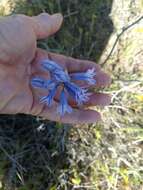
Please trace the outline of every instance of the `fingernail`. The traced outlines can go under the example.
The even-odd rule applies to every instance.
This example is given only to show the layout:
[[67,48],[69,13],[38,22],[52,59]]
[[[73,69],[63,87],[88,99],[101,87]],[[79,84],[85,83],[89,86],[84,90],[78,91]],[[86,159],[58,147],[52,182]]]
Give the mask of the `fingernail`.
[[59,21],[57,22],[62,22],[63,21],[63,17],[61,13],[57,13],[50,16],[54,19],[57,19]]

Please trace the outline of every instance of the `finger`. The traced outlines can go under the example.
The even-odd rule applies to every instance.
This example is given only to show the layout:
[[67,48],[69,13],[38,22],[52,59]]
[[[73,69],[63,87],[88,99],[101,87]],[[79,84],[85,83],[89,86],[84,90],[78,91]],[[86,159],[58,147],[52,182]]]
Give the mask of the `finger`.
[[110,104],[111,100],[111,99],[110,95],[109,95],[102,93],[93,93],[90,97],[89,101],[85,102],[85,104],[83,105],[88,106],[105,106]]
[[32,17],[32,20],[31,18],[33,28],[37,37],[37,39],[42,39],[47,37],[57,32],[60,28],[63,20],[63,16],[59,13],[52,15],[50,15],[46,13],[43,13],[37,16]]
[[[40,64],[38,64],[42,59],[50,59],[56,62],[62,66],[63,68],[67,69],[70,73],[75,72],[82,72],[87,71],[87,69],[91,68],[95,68],[96,74],[95,78],[96,82],[96,87],[103,87],[107,86],[111,83],[111,79],[109,75],[102,71],[100,66],[94,62],[90,61],[81,60],[72,58],[70,57],[66,57],[66,56],[53,53],[49,53],[44,50],[38,49],[37,57],[37,61],[36,59],[35,63],[39,65],[36,66],[35,64],[34,68],[38,68],[36,69],[40,70]],[[77,83],[82,86],[86,85],[84,84],[86,83],[80,82]],[[87,88],[87,85],[86,86]]]
[[[109,94],[101,93],[93,93],[89,96],[89,100],[79,107],[98,106],[96,105],[101,106],[105,106],[110,104],[111,102],[111,96]],[[75,100],[71,97],[71,95],[70,97],[66,91],[66,94],[68,98],[68,103],[73,107],[78,107],[78,106]],[[57,102],[59,102],[60,92],[61,94],[61,89],[59,89],[56,94],[54,100]]]
[[106,73],[102,71],[98,71],[100,72],[96,72],[96,74],[94,78],[96,82],[94,85],[90,85],[86,83],[88,82],[83,81],[79,81],[75,80],[73,81],[80,86],[85,88],[89,88],[92,89],[94,87],[105,87],[110,85],[111,81],[111,80],[110,76]]
[[[96,86],[98,87],[102,87],[100,86],[104,87],[107,86],[111,83],[111,79],[109,75],[102,71],[100,66],[94,62],[86,60],[82,60],[76,59],[69,57],[63,56],[65,55],[60,55],[52,53],[49,53],[49,58],[53,60],[58,63],[62,64],[70,73],[79,72],[84,72],[88,70],[88,69],[95,68],[96,76],[95,74]],[[83,83],[82,82],[83,86],[85,85],[84,81]]]
[[[105,87],[111,84],[111,80],[110,76],[106,73],[102,71],[100,66],[94,62],[86,60],[82,60],[76,59],[69,57],[63,56],[65,55],[60,55],[53,53],[49,53],[49,58],[53,60],[58,63],[62,64],[70,73],[79,72],[84,72],[88,70],[88,69],[95,68],[96,76],[95,74],[96,86],[99,87]],[[81,86],[83,84],[84,87],[85,83],[83,82],[81,83],[80,81]]]
[[[105,106],[110,104],[111,103],[111,99],[110,95],[109,95],[102,93],[93,93],[90,97],[88,101],[84,103],[82,107],[98,106]],[[69,99],[69,104],[74,107],[77,107],[77,103],[71,99]]]
[[72,124],[85,124],[94,123],[102,119],[101,118],[101,117],[99,113],[95,111],[91,110],[83,110],[73,109],[73,112],[69,114],[65,114],[65,115],[61,117],[59,114],[57,114],[55,110],[56,110],[54,106],[50,108],[45,107],[42,112],[41,112],[39,116],[41,116],[46,119],[63,123]]
[[[28,113],[33,115],[40,116],[44,118],[49,120],[54,121],[71,124],[82,124],[82,123],[86,124],[90,123],[94,123],[102,119],[101,118],[100,114],[96,111],[90,110],[86,110],[80,109],[82,110],[77,109],[73,109],[72,113],[68,114],[68,113],[61,117],[57,112],[57,108],[58,104],[57,102],[53,101],[53,103],[51,107],[48,107],[47,105],[40,103],[39,102],[39,98],[38,96],[34,96],[33,102],[31,108]],[[33,96],[34,94],[34,92],[33,91]]]
[[70,57],[68,57],[66,56],[53,53],[48,53],[49,58],[53,60],[58,63],[60,63],[63,67],[67,68],[70,73],[79,72],[79,71],[82,72],[87,71],[85,70],[92,68],[96,68],[94,69],[98,72],[101,71],[101,67],[99,65],[92,61],[84,60],[77,59]]
[[96,72],[95,81],[96,79],[96,87],[105,87],[110,85],[111,84],[111,80],[110,76],[106,73],[102,71],[100,72]]

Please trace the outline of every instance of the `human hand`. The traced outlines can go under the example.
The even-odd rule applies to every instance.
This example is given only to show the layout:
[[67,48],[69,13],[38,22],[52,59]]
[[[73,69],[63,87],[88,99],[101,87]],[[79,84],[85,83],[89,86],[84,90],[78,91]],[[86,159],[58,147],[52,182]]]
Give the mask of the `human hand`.
[[95,111],[87,109],[90,106],[100,105],[104,106],[110,103],[110,98],[108,95],[101,93],[94,93],[90,96],[90,100],[83,106],[79,108],[73,102],[69,102],[74,106],[74,111],[70,114],[66,114],[61,117],[57,114],[56,110],[57,98],[51,108],[39,103],[39,97],[47,94],[47,92],[32,88],[30,84],[31,78],[35,76],[43,76],[48,78],[47,74],[41,68],[39,62],[44,59],[49,59],[53,60],[58,63],[63,67],[70,72],[80,72],[85,71],[90,68],[95,68],[96,72],[96,80],[97,82],[95,87],[102,87],[110,85],[110,77],[105,73],[101,70],[100,66],[91,61],[79,60],[48,52],[44,50],[37,48],[37,39],[45,38],[55,33],[60,27],[63,19],[60,14],[56,14],[51,16],[45,13],[35,17],[30,17],[23,15],[18,15],[5,18],[2,18],[0,22],[0,114],[11,114],[22,113],[35,115],[40,116],[53,121],[59,121],[65,123],[92,123],[98,121],[100,118],[100,114]]

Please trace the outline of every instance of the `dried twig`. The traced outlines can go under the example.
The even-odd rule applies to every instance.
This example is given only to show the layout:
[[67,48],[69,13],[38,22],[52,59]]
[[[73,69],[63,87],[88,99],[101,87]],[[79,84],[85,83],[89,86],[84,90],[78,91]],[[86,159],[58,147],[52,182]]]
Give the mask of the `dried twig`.
[[136,24],[140,22],[143,18],[143,16],[142,16],[139,18],[131,24],[127,26],[122,28],[122,30],[117,36],[112,48],[108,55],[104,61],[101,65],[104,66],[104,65],[108,60],[112,54],[118,42],[121,37],[125,32],[126,31]]

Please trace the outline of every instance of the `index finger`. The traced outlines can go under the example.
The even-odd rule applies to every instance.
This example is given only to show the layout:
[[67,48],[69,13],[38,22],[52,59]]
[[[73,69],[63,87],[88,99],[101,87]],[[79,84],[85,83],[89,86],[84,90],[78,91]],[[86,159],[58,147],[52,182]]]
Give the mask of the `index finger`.
[[49,53],[49,58],[56,61],[56,62],[61,64],[63,67],[67,68],[67,70],[71,73],[77,72],[81,71],[79,72],[83,72],[87,71],[87,69],[95,68],[96,71],[99,72],[101,71],[101,67],[97,64],[94,62],[86,60],[77,59],[70,57],[59,54],[51,53]]
[[95,68],[96,76],[95,74],[96,85],[99,87],[103,87],[107,86],[111,83],[111,79],[110,77],[107,73],[103,72],[100,66],[101,65],[99,65],[92,61],[85,60],[81,60],[70,57],[67,57],[63,55],[52,53],[48,53],[50,59],[55,61],[55,62],[59,63],[65,68],[70,72],[68,73],[80,72],[84,72],[88,70],[89,69]]
[[36,63],[35,68],[36,70],[36,64],[38,66],[37,70],[40,70],[40,64],[38,64],[42,59],[49,59],[54,61],[59,64],[64,68],[68,70],[69,73],[80,72],[84,72],[88,70],[88,69],[95,68],[96,76],[95,75],[96,85],[98,87],[103,87],[107,86],[111,83],[111,79],[110,79],[109,75],[102,71],[101,67],[97,64],[94,62],[85,60],[81,60],[73,58],[58,54],[52,53],[50,53],[44,50],[40,49],[38,49],[37,53],[37,57],[35,61],[34,62]]

